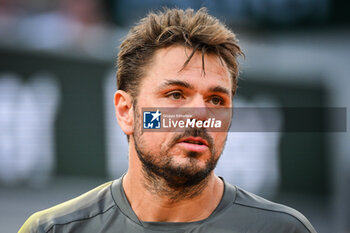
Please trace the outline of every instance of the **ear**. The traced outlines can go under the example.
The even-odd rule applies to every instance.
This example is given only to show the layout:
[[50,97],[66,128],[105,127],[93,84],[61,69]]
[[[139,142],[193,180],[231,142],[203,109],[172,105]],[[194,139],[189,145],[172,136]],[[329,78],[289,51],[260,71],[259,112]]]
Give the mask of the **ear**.
[[116,116],[119,124],[121,128],[126,135],[131,135],[133,132],[134,117],[133,113],[132,98],[127,92],[120,90],[116,91],[116,92],[114,96],[114,101]]

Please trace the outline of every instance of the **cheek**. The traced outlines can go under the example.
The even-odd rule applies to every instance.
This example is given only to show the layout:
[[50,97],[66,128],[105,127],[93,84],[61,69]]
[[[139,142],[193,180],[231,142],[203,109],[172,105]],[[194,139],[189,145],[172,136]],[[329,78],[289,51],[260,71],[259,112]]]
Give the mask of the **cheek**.
[[216,147],[218,151],[219,150],[221,151],[222,148],[220,147],[223,147],[226,140],[227,134],[226,132],[218,132],[213,135],[215,147]]
[[155,151],[163,150],[168,144],[169,135],[167,135],[161,132],[144,132],[142,136],[142,137],[143,146],[145,146],[150,149],[150,150]]

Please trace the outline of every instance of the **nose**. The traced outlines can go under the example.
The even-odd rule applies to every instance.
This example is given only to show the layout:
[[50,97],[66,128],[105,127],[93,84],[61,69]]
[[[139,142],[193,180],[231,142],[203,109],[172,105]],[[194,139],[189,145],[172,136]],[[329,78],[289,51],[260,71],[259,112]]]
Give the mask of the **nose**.
[[203,121],[208,119],[208,108],[205,101],[202,96],[203,95],[198,94],[197,96],[196,94],[190,102],[188,107],[191,109],[189,109],[192,116],[198,120],[202,120]]

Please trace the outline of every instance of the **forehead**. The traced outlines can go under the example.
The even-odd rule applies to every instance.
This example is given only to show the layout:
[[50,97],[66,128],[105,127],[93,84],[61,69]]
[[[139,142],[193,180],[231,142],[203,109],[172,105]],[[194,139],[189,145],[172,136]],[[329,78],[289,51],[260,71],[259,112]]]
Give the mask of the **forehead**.
[[[164,77],[171,75],[175,75],[178,76],[182,74],[190,74],[203,75],[203,57],[200,51],[195,52],[195,53],[187,65],[183,68],[184,64],[192,52],[192,48],[185,47],[180,45],[177,46],[172,46],[165,48],[158,49],[155,54],[149,67],[147,67],[146,76],[150,75],[151,76],[156,77],[153,75],[160,76],[165,75]],[[224,80],[230,79],[230,75],[227,66],[217,55],[208,53],[204,55],[204,70],[206,76],[214,75],[214,76]]]

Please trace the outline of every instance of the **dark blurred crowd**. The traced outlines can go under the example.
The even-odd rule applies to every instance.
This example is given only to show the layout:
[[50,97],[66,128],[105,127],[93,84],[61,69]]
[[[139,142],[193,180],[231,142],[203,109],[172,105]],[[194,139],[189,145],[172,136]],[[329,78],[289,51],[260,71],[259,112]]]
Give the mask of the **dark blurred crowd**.
[[27,47],[36,49],[63,50],[70,52],[81,52],[96,57],[109,57],[115,55],[116,50],[112,49],[117,47],[121,39],[127,31],[116,26],[130,27],[150,10],[158,10],[164,7],[192,8],[198,9],[204,6],[208,8],[210,13],[222,20],[229,26],[233,24],[240,28],[250,25],[269,26],[276,25],[280,27],[302,25],[308,22],[312,22],[316,25],[322,23],[333,15],[339,15],[334,13],[330,14],[330,9],[337,8],[328,0],[307,0],[301,1],[279,0],[266,0],[262,1],[250,0],[185,0],[181,1],[171,0],[105,0],[101,1],[95,0],[28,0],[24,1],[18,0],[0,0],[0,43],[4,45],[12,45],[16,47]]

